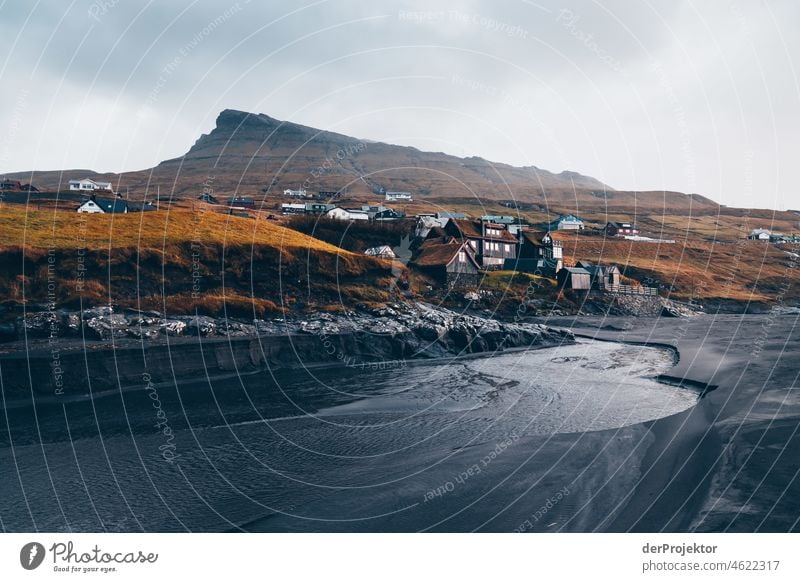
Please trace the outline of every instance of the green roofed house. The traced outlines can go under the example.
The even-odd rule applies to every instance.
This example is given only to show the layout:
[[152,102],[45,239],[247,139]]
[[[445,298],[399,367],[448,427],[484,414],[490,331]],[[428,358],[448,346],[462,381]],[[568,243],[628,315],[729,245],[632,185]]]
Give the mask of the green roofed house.
[[570,214],[568,215],[563,215],[549,224],[549,230],[584,230],[584,224],[583,220],[576,216]]

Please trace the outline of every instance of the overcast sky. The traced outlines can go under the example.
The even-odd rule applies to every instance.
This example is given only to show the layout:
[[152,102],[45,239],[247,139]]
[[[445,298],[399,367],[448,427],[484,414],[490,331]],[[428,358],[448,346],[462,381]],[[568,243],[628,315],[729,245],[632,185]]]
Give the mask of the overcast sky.
[[800,160],[800,4],[796,0],[667,2],[507,0],[417,0],[382,2],[339,0],[306,2],[74,0],[0,0],[0,172],[36,169],[88,168],[103,172],[143,169],[184,153],[201,134],[209,132],[222,108],[241,109],[364,138],[557,171],[568,169],[591,175],[618,189],[666,189],[703,194],[728,205],[800,209],[800,197],[792,171]]

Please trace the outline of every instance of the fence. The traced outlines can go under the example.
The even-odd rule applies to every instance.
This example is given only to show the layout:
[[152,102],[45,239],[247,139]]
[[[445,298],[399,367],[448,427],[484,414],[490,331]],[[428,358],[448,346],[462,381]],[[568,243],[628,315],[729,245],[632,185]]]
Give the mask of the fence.
[[604,291],[609,293],[629,295],[637,295],[658,296],[658,291],[656,287],[636,286],[620,284],[621,285],[605,285]]

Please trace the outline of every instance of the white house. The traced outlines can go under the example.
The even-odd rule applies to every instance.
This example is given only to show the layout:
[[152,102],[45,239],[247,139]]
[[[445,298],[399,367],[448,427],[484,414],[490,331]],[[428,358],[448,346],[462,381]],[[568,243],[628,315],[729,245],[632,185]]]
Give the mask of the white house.
[[126,201],[120,198],[106,200],[108,199],[98,199],[93,195],[90,199],[85,201],[77,208],[77,212],[82,213],[129,213],[128,205]]
[[111,182],[96,181],[91,179],[86,178],[81,180],[69,180],[69,189],[72,191],[79,191],[92,192],[96,190],[102,190],[113,191]]
[[412,201],[412,195],[410,192],[390,191],[385,192],[385,201],[389,202],[400,201]]
[[306,214],[306,204],[302,203],[281,203],[281,210],[282,214]]
[[343,220],[354,221],[354,220],[365,221],[369,221],[369,215],[366,211],[354,209],[346,209],[337,207],[330,210],[325,214],[328,218],[339,220]]
[[584,224],[583,220],[576,216],[571,214],[567,215],[562,215],[557,219],[549,224],[549,230],[584,230]]
[[297,198],[305,198],[307,193],[306,194],[306,190],[302,189],[295,190],[289,189],[285,189],[283,193],[286,196]]
[[769,230],[765,229],[758,228],[751,231],[750,235],[748,235],[748,239],[750,240],[769,241],[771,236],[771,232]]

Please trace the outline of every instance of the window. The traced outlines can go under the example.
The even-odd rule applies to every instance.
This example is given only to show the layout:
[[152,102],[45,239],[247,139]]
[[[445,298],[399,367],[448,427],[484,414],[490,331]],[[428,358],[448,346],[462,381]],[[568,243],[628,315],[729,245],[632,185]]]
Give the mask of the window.
[[509,244],[505,244],[505,252],[510,253],[511,251],[511,245]]
[[464,251],[459,251],[458,254],[458,261],[461,263],[466,263],[467,259],[466,258],[466,252]]

